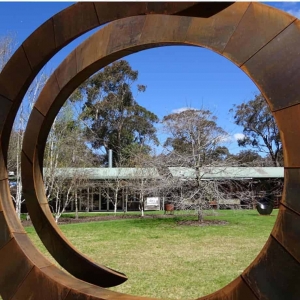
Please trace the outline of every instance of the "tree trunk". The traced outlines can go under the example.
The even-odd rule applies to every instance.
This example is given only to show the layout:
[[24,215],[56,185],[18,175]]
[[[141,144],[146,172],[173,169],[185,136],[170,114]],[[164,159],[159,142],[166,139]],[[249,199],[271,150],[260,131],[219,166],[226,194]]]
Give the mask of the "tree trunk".
[[118,195],[118,191],[116,191],[114,197],[114,214],[116,217],[117,209],[117,203],[118,199],[117,201]]
[[143,205],[141,205],[141,216],[144,217],[144,212]]
[[19,201],[18,198],[15,204],[16,206],[16,213],[19,219],[21,219],[21,201]]
[[54,211],[55,219],[56,223],[57,223],[60,216],[60,200],[61,202],[58,190],[56,193],[55,208],[55,213]]
[[141,216],[144,217],[144,195],[141,191],[140,196],[140,204]]
[[90,210],[90,201],[89,188],[87,188],[87,201],[86,212],[89,212]]
[[77,190],[75,190],[75,218],[77,221],[78,217],[78,203]]
[[60,217],[60,214],[55,214],[55,221],[57,224]]
[[203,214],[203,210],[201,205],[199,206],[198,207],[198,213],[197,211],[198,218],[198,222],[201,223],[203,222],[203,218],[204,218]]
[[128,191],[126,188],[125,202],[125,208],[124,212],[128,213],[127,212],[128,198]]
[[22,196],[22,183],[19,179],[17,182],[17,191],[15,201],[15,207],[16,213],[19,219],[21,219],[21,212]]

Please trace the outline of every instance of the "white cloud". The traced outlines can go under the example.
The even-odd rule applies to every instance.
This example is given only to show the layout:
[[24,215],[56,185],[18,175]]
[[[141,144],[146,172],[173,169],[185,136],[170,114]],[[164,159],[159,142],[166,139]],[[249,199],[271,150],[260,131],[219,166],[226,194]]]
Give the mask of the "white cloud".
[[[298,18],[300,18],[300,6],[298,1],[287,1],[283,2],[275,2],[270,5],[276,8],[284,11]],[[267,5],[269,4],[267,3],[266,3]]]
[[233,135],[235,140],[238,141],[236,140],[240,140],[244,138],[246,136],[242,133],[237,133]]
[[172,113],[180,113],[184,111],[191,110],[198,110],[196,108],[188,107],[184,107],[180,108],[172,110]]
[[224,135],[219,137],[219,141],[223,143],[230,142],[232,141],[232,137],[229,135]]
[[300,18],[300,9],[290,9],[292,10],[287,10],[287,14],[288,13],[298,18],[299,20]]

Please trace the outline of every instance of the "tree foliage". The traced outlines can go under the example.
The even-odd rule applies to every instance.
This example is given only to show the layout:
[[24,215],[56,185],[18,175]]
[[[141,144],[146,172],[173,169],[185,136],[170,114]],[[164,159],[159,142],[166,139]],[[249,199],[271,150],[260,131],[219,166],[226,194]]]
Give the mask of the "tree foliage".
[[7,34],[9,35],[1,36],[0,37],[0,73],[6,63],[10,58],[15,49],[16,45],[16,42],[15,35],[11,34]]
[[200,167],[209,164],[212,160],[221,159],[229,153],[228,149],[224,146],[220,145],[227,135],[227,133],[220,127],[216,123],[217,118],[208,110],[200,110],[190,109],[177,113],[173,113],[164,117],[162,121],[165,129],[169,136],[163,145],[167,147],[171,146],[174,152],[187,158],[189,166],[194,167]]
[[[74,201],[76,214],[78,211],[78,201],[77,192],[82,186],[87,187],[88,175],[88,167],[99,166],[99,160],[97,157],[86,144],[86,139],[79,123],[74,117],[74,112],[69,102],[66,102],[55,119],[48,137],[44,155],[44,182],[47,199],[57,221],[70,203]],[[71,177],[67,172],[60,172],[60,168],[76,168]]]
[[243,150],[238,153],[239,154],[233,155],[232,154],[233,159],[235,159],[236,160],[238,165],[247,167],[248,166],[263,166],[265,162],[265,160],[256,152],[252,150],[248,149],[247,150]]
[[[146,152],[150,151],[149,142],[157,143],[156,130],[153,124],[158,122],[158,117],[153,113],[138,104],[133,95],[133,84],[138,80],[138,71],[133,70],[127,61],[120,60],[106,67],[82,84],[73,95],[73,100],[80,99],[85,99],[81,114],[81,118],[85,121],[87,126],[86,135],[91,144],[94,149],[104,148],[107,155],[109,149],[113,149],[113,161],[115,165],[119,163],[121,156],[129,156],[132,150],[142,149]],[[142,85],[136,85],[137,92],[144,92],[146,87]]]
[[214,199],[219,201],[225,195],[222,188],[222,182],[219,180],[204,180],[203,176],[208,173],[215,172],[213,168],[223,166],[223,171],[228,164],[227,160],[230,154],[227,148],[221,144],[227,139],[227,133],[220,127],[216,123],[217,119],[210,110],[196,109],[190,109],[178,113],[174,113],[164,117],[162,121],[166,132],[169,136],[164,145],[169,148],[171,147],[169,155],[162,157],[161,167],[165,161],[167,166],[185,167],[181,176],[174,177],[166,172],[164,181],[165,191],[171,201],[175,202],[178,208],[183,209],[196,209],[199,221],[203,221],[203,210],[209,208],[209,202]]
[[86,138],[79,122],[74,117],[74,112],[69,102],[66,102],[55,119],[48,137],[44,157],[44,166],[48,167],[53,164],[58,168],[76,168],[91,167],[99,165],[99,159],[86,144]]
[[262,94],[258,94],[254,99],[239,105],[234,105],[234,108],[230,110],[234,115],[235,124],[243,127],[244,138],[238,140],[238,145],[242,147],[252,146],[255,151],[258,152],[265,153],[271,157],[274,166],[279,166],[283,165],[283,154],[279,131],[274,118]]

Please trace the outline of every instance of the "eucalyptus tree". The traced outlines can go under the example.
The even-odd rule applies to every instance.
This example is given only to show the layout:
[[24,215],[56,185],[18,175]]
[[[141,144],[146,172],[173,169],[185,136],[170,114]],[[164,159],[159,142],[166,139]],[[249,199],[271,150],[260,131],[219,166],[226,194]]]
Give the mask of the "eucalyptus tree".
[[138,104],[133,94],[135,90],[138,95],[138,93],[145,92],[146,86],[138,84],[134,85],[138,79],[138,71],[132,69],[128,62],[124,60],[120,60],[113,63],[91,77],[85,82],[73,93],[72,101],[83,101],[82,111],[80,117],[86,125],[86,135],[91,145],[95,149],[104,149],[107,157],[109,148],[113,150],[113,161],[114,165],[119,165],[121,159],[129,155],[133,149],[137,148],[142,149],[146,152],[150,151],[150,143],[158,143],[154,124],[158,122],[158,117],[153,113]]
[[259,155],[259,153],[250,149],[246,149],[248,150],[242,150],[238,153],[234,155],[231,155],[233,160],[236,160],[236,164],[239,166],[244,167],[261,167],[268,166],[270,162],[269,161],[268,159],[263,157]]
[[282,144],[279,131],[274,118],[266,101],[262,94],[258,94],[252,100],[243,103],[239,105],[235,105],[230,111],[234,114],[234,123],[243,127],[244,138],[238,140],[238,145],[241,147],[246,147],[250,146],[255,151],[259,153],[263,153],[271,158],[273,166],[277,167],[283,165],[283,153]]

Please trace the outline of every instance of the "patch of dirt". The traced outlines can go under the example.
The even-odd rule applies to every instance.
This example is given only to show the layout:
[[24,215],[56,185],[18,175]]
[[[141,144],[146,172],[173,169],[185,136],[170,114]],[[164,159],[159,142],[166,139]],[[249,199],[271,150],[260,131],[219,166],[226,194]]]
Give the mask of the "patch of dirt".
[[24,221],[26,220],[22,220],[21,222],[24,228],[25,227],[32,226],[32,222],[29,220]]
[[178,220],[177,225],[182,226],[203,226],[220,225],[218,226],[225,225],[226,225],[230,222],[219,220],[204,220],[201,222],[200,222],[197,220],[187,220],[183,221],[179,221]]
[[[83,223],[101,221],[117,220],[124,219],[146,219],[169,218],[175,218],[179,215],[166,214],[162,215],[147,215],[143,217],[136,215],[117,214],[116,216],[110,215],[97,216],[85,217],[80,217],[79,219],[71,218],[60,218],[58,223],[59,225],[66,224]],[[221,220],[206,220],[199,222],[196,220],[182,220],[175,223],[179,226],[204,226],[219,225],[219,226],[228,224],[228,222]],[[24,227],[32,226],[31,220],[25,220],[21,222]],[[180,217],[184,217],[181,214]],[[189,214],[185,216],[190,216]]]
[[[117,214],[116,216],[111,215],[107,216],[108,215],[101,216],[81,217],[79,219],[71,218],[60,218],[58,222],[59,225],[65,224],[82,223],[92,222],[99,221],[107,221],[111,220],[128,219],[141,219],[166,218],[172,218],[176,216],[174,215],[169,214],[163,215],[147,215],[143,217],[136,215]],[[29,220],[24,220],[23,219],[22,224],[24,227],[28,226],[32,226],[32,222]]]

